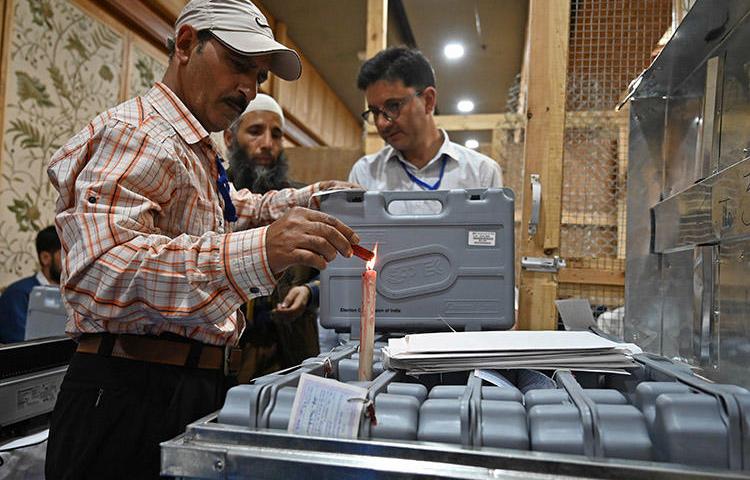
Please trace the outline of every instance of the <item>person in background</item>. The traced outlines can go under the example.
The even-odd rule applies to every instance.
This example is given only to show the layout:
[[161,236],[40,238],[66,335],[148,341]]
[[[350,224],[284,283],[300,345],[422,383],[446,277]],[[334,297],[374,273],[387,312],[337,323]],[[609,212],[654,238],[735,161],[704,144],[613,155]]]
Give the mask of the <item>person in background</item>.
[[[358,74],[357,87],[365,93],[368,109],[361,114],[364,120],[377,128],[378,134],[388,144],[376,153],[364,156],[355,163],[350,172],[349,181],[360,184],[370,191],[425,191],[467,188],[502,187],[502,174],[499,165],[487,156],[450,141],[446,132],[437,128],[434,117],[437,95],[434,71],[426,57],[417,50],[405,47],[392,47],[380,52],[363,64]],[[409,203],[398,208],[407,214],[413,209],[423,213],[432,213],[432,204]]]
[[[285,271],[270,296],[256,297],[243,306],[247,321],[247,327],[240,340],[243,353],[242,363],[237,378],[240,383],[246,383],[252,378],[293,366],[319,353],[317,324],[318,289],[317,270],[303,266],[294,266]],[[245,188],[260,194],[285,188],[303,188],[304,184],[290,180],[288,176],[288,164],[282,143],[285,126],[285,119],[281,106],[271,97],[260,92],[248,105],[243,114],[223,133],[230,167],[228,171],[229,179],[237,189]]]
[[47,174],[58,193],[56,222],[63,251],[61,290],[68,317],[67,332],[79,343],[62,382],[51,417],[45,467],[46,479],[158,478],[160,470],[160,443],[178,436],[188,424],[221,408],[241,358],[236,347],[246,324],[238,308],[254,297],[270,295],[284,270],[298,264],[321,269],[339,255],[350,256],[360,237],[341,221],[308,207],[319,207],[312,195],[322,190],[352,187],[344,182],[322,181],[304,188],[270,191],[264,195],[236,189],[228,182],[222,159],[208,133],[225,131],[243,112],[270,71],[288,82],[301,76],[300,55],[276,41],[266,18],[250,0],[191,0],[179,14],[170,44],[169,64],[163,78],[148,91],[100,114],[52,155]]
[[36,248],[39,265],[39,270],[35,275],[18,280],[7,287],[0,297],[0,343],[11,343],[23,341],[25,337],[27,312],[31,290],[35,287],[41,285],[59,285],[61,272],[61,244],[54,226],[49,226],[37,232],[36,241]]

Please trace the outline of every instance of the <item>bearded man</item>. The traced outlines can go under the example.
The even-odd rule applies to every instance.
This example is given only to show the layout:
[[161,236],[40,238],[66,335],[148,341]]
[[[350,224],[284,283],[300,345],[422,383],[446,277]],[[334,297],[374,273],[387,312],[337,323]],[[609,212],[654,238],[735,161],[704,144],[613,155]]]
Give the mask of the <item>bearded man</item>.
[[[317,270],[302,265],[287,269],[271,296],[257,297],[243,307],[248,321],[248,327],[240,341],[243,351],[243,359],[238,378],[242,384],[255,377],[299,364],[303,359],[319,354],[317,324],[318,288]],[[255,193],[263,194],[269,191],[287,188],[300,188],[306,185],[288,178],[288,163],[282,144],[285,125],[283,110],[272,97],[260,93],[248,105],[244,112],[224,133],[224,139],[228,148],[229,178],[237,189],[245,188]]]

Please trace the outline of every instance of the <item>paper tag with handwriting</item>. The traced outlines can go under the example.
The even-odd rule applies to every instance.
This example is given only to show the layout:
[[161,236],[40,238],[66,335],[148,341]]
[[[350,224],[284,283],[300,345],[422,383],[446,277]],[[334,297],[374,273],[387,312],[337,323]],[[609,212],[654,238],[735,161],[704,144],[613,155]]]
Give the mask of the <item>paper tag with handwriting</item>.
[[288,432],[303,435],[342,438],[356,438],[367,396],[367,389],[333,380],[307,374],[302,374],[297,389],[288,426]]

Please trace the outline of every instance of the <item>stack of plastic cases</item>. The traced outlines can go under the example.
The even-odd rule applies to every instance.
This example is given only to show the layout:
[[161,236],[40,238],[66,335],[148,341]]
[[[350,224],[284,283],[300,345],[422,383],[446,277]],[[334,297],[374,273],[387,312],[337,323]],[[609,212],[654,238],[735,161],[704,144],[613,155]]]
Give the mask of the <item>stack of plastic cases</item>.
[[[375,269],[378,273],[376,305],[376,331],[393,332],[446,331],[449,327],[458,330],[502,330],[511,328],[514,323],[514,197],[510,189],[478,189],[425,192],[380,192],[340,191],[322,197],[320,209],[353,228],[360,238],[362,247],[373,248],[377,243],[377,256]],[[320,303],[320,325],[340,331],[357,331],[360,320],[361,277],[366,265],[358,257],[346,258],[339,256],[321,272]],[[440,209],[436,214],[391,214],[388,209],[399,202],[426,204],[433,201]]]
[[[750,392],[737,386],[711,384],[661,357],[638,355],[631,375],[562,371],[554,372],[554,388],[522,391],[506,383],[502,387],[489,384],[468,372],[411,376],[383,369],[380,344],[376,344],[373,382],[357,382],[358,344],[354,340],[304,362],[301,366],[255,379],[253,383],[232,388],[218,416],[217,423],[286,432],[300,376],[305,372],[367,387],[377,422],[363,415],[358,439],[413,443],[440,442],[473,449],[498,448],[585,456],[590,459],[622,459],[665,462],[733,470],[750,470]],[[408,333],[422,331],[467,330],[509,329],[513,324],[513,193],[506,189],[424,192],[337,192],[323,197],[320,208],[352,226],[368,248],[378,244],[378,269],[376,331]],[[338,258],[321,273],[321,325],[356,334],[360,316],[362,260]],[[427,215],[390,215],[387,207],[394,201],[439,201],[441,212]]]
[[489,385],[478,377],[467,373],[433,374],[411,377],[399,372],[382,370],[382,363],[375,362],[375,379],[371,382],[357,382],[357,345],[351,343],[309,360],[293,371],[260,377],[252,384],[232,388],[217,419],[219,423],[274,430],[286,431],[298,381],[302,373],[325,376],[368,387],[368,397],[374,402],[375,422],[363,417],[359,433],[361,440],[377,439],[401,442],[442,442],[472,448],[499,448],[584,455],[592,459],[623,459],[664,462],[734,470],[750,470],[750,392],[737,386],[713,384],[662,358],[642,354],[635,357],[639,366],[630,376],[598,373],[559,371],[552,376],[557,388],[530,390],[524,394],[514,387]]

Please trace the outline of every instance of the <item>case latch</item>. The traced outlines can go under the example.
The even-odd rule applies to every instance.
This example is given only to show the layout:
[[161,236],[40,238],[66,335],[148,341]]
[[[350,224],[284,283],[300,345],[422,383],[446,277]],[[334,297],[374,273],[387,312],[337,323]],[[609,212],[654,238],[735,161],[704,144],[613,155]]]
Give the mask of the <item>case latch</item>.
[[557,256],[551,258],[547,257],[522,257],[521,263],[521,267],[527,271],[544,272],[558,272],[560,268],[564,268],[566,264],[565,260]]

